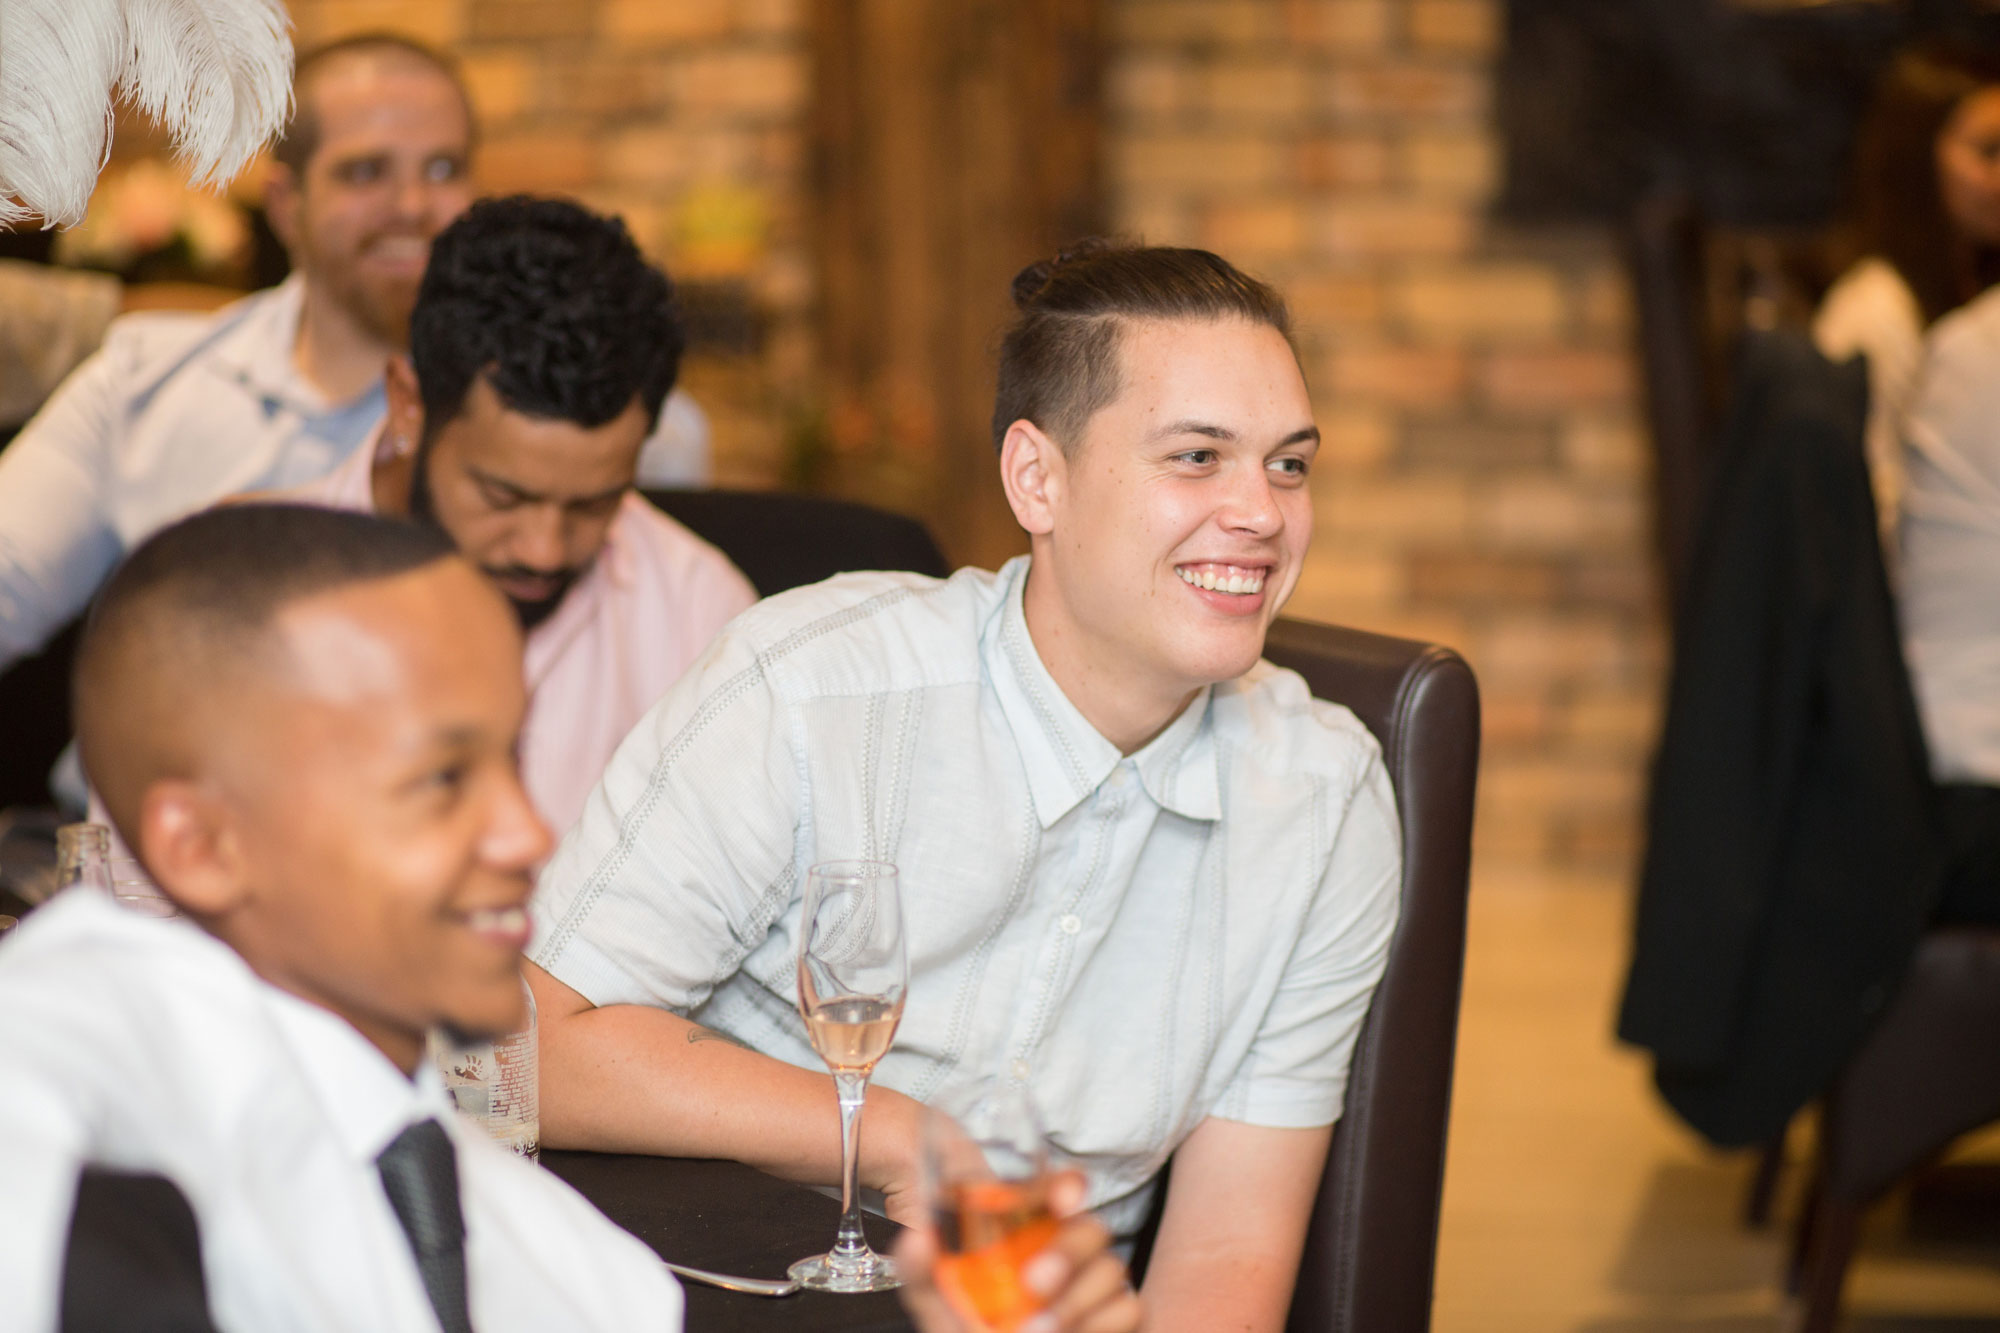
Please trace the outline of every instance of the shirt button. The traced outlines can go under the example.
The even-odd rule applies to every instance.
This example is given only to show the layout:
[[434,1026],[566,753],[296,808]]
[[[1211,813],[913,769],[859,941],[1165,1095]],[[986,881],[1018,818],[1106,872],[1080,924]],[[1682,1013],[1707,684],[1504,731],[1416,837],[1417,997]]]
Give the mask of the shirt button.
[[1023,1059],[1016,1059],[1011,1062],[1010,1069],[1011,1076],[1017,1081],[1025,1082],[1028,1078],[1030,1073],[1029,1063]]
[[1061,931],[1067,935],[1074,935],[1078,933],[1081,927],[1080,918],[1073,914],[1066,914],[1060,918],[1058,924]]

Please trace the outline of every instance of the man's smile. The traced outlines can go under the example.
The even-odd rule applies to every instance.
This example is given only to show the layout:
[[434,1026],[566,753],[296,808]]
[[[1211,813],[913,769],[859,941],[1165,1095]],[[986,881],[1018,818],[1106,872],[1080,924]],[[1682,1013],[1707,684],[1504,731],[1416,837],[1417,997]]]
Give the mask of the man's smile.
[[1210,562],[1201,562],[1176,566],[1175,572],[1185,582],[1194,587],[1213,592],[1244,596],[1261,593],[1271,566],[1265,565],[1239,565]]

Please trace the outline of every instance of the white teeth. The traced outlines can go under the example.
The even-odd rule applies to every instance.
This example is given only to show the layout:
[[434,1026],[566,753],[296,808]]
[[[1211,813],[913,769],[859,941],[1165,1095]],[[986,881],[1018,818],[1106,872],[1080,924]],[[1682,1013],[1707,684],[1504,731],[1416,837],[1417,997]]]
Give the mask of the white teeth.
[[1265,579],[1261,571],[1241,569],[1233,566],[1225,566],[1219,575],[1212,567],[1198,570],[1188,567],[1177,567],[1176,572],[1185,583],[1208,590],[1243,595],[1255,594],[1261,591]]
[[514,933],[524,929],[527,923],[526,909],[519,907],[501,909],[479,909],[468,914],[468,922],[477,930]]

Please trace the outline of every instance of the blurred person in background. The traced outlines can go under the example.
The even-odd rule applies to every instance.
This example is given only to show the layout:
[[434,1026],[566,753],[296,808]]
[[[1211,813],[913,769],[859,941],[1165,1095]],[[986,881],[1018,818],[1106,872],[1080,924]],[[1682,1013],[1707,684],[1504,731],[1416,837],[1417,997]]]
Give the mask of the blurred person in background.
[[[383,366],[406,348],[409,318],[433,237],[463,211],[475,195],[469,169],[476,128],[469,97],[448,58],[404,37],[365,34],[322,47],[297,63],[294,116],[274,150],[265,206],[295,268],[290,279],[211,314],[151,312],[115,321],[101,349],[76,370],[0,457],[0,669],[38,648],[80,610],[123,553],[159,526],[232,494],[298,485],[331,472],[372,435],[386,411]],[[694,484],[706,476],[706,424],[683,397],[669,404],[641,459],[646,484]]]
[[289,491],[283,498],[414,519],[443,533],[507,597],[523,627],[530,706],[519,743],[523,780],[540,816],[559,832],[572,825],[621,739],[734,616],[757,600],[753,587],[725,556],[634,492],[637,461],[676,379],[683,340],[668,278],[643,258],[623,224],[567,201],[516,196],[475,203],[436,238],[409,321],[411,350],[388,365],[386,417],[367,443],[327,476]]
[[2000,924],[2000,289],[1995,289],[1941,320],[1934,329],[1905,426],[1907,481],[1902,497],[1898,606],[1903,642],[1933,777],[1939,784],[1949,852],[1940,918]]
[[1830,289],[1813,321],[1816,345],[1832,360],[1865,355],[1869,373],[1868,461],[1887,552],[1891,550],[1904,479],[1901,424],[1917,384],[1926,329],[2000,279],[2000,53],[1957,44],[1926,43],[1895,56],[1880,82],[1857,143],[1853,192],[1854,245],[1860,256]]

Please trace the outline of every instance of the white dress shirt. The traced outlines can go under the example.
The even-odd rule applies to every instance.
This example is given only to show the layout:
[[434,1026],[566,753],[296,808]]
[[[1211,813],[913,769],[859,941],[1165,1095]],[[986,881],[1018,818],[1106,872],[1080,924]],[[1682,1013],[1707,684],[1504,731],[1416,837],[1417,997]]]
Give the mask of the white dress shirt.
[[342,1019],[260,981],[234,952],[187,921],[142,917],[85,888],[61,895],[0,941],[0,1216],[0,1327],[31,1333],[54,1330],[77,1173],[85,1162],[166,1175],[187,1195],[198,1221],[211,1310],[220,1329],[237,1332],[437,1333],[438,1325],[409,1244],[381,1185],[375,1157],[410,1123],[432,1116],[448,1128],[458,1156],[471,1320],[482,1333],[680,1329],[682,1294],[651,1252],[555,1177],[503,1150],[456,1116],[428,1064],[412,1082]]
[[645,1003],[677,1010],[796,1066],[821,1069],[795,1009],[795,959],[806,868],[834,858],[884,859],[899,865],[911,981],[901,1026],[875,1080],[922,1100],[991,1076],[1025,1081],[1061,1153],[1089,1174],[1091,1202],[1117,1232],[1135,1228],[1165,1157],[1208,1115],[1273,1127],[1321,1127],[1339,1118],[1353,1043],[1383,966],[1399,903],[1400,845],[1391,789],[1374,739],[1345,708],[1313,699],[1299,676],[1267,664],[1201,694],[1159,737],[1128,758],[1089,725],[1050,677],[1029,636],[1022,611],[1025,557],[994,573],[965,569],[946,582],[900,574],[852,574],[766,600],[736,620],[627,738],[542,876],[535,901],[535,961],[597,1004]]
[[[327,474],[366,440],[387,410],[380,381],[348,403],[328,403],[292,364],[305,281],[296,275],[212,314],[149,311],[114,320],[101,348],[77,368],[0,456],[0,668],[36,649],[82,609],[121,556],[158,528],[234,494],[290,488]],[[642,485],[696,485],[707,479],[707,421],[685,394],[670,397],[640,459]]]
[[2000,785],[2000,288],[1938,321],[1932,332],[1927,360],[1906,428],[1908,476],[1903,505],[1899,602],[1905,649],[1935,776],[1941,781]]

